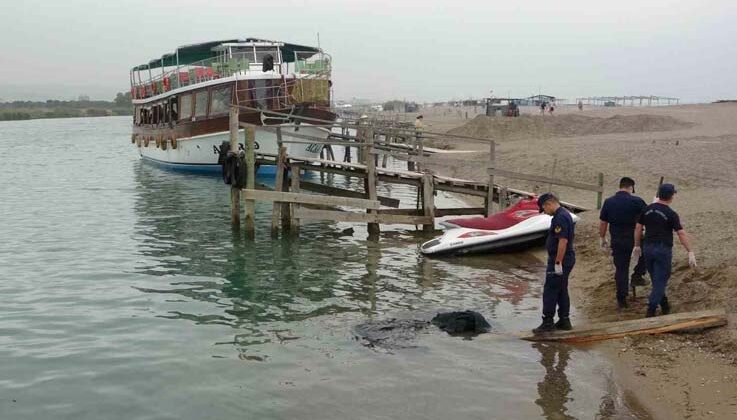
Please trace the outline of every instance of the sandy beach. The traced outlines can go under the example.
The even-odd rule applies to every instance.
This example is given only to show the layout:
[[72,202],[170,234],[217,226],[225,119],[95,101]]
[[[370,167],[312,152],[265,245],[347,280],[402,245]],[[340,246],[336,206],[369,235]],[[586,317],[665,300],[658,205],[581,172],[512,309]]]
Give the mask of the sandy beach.
[[[674,249],[674,271],[667,290],[674,312],[725,308],[729,314],[730,326],[699,333],[646,336],[616,340],[597,345],[608,353],[618,367],[619,381],[657,418],[735,418],[737,414],[737,295],[737,226],[734,222],[737,212],[737,103],[658,107],[585,107],[583,112],[572,106],[557,107],[554,115],[541,116],[536,108],[523,108],[521,118],[491,118],[474,115],[474,109],[425,109],[423,113],[427,130],[494,139],[497,143],[497,167],[505,169],[590,183],[594,183],[599,172],[604,173],[606,196],[616,192],[620,176],[636,178],[638,194],[649,202],[654,196],[660,177],[676,185],[679,192],[673,205],[692,238],[699,264],[696,270],[689,269],[685,251],[677,244]],[[577,229],[576,245],[578,257],[571,281],[571,291],[576,312],[574,323],[640,318],[644,316],[649,287],[640,288],[629,309],[617,312],[612,267],[609,256],[598,245],[598,212],[593,210],[583,214]],[[434,146],[463,150],[478,150],[473,154],[437,154],[429,158],[428,169],[459,178],[484,180],[488,154],[486,144],[455,140],[434,142]],[[552,186],[563,200],[595,209],[596,193]],[[549,186],[498,178],[497,183],[531,191],[545,191]]]

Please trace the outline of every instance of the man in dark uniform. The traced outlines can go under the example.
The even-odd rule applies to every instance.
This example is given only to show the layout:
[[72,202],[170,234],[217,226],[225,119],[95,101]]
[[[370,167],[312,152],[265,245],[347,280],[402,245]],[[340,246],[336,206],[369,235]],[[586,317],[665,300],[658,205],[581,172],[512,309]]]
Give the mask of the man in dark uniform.
[[[669,207],[676,193],[675,185],[666,183],[661,185],[658,190],[657,201],[647,206],[637,222],[635,232],[635,246],[632,254],[632,258],[639,258],[643,253],[652,282],[652,289],[648,302],[646,317],[655,316],[657,306],[661,306],[662,314],[667,315],[670,311],[670,306],[666,294],[667,283],[671,275],[672,263],[673,231],[677,234],[679,240],[688,253],[688,263],[693,269],[697,265],[695,255],[691,248],[688,236],[682,226],[678,214]],[[643,227],[645,231],[645,237],[643,241]],[[643,249],[640,244],[644,244]]]
[[[608,228],[610,233],[611,243],[611,253],[615,267],[616,298],[619,309],[628,308],[627,299],[629,280],[630,260],[634,246],[634,234],[635,226],[640,215],[647,205],[641,198],[634,195],[635,189],[635,181],[628,177],[623,177],[620,181],[618,192],[605,200],[600,213],[600,224],[599,228],[600,244],[603,249],[607,249],[606,233]],[[644,258],[640,258],[635,266],[631,281],[633,287],[646,285],[643,276],[646,271]]]
[[[557,329],[564,330],[571,330],[572,326],[569,318],[570,302],[568,291],[568,279],[575,263],[575,254],[573,249],[574,231],[574,225],[571,215],[565,208],[561,207],[558,198],[551,193],[544,193],[538,199],[538,205],[540,212],[552,216],[550,228],[546,243],[548,257],[545,282],[543,292],[543,320],[541,325],[533,329],[533,333],[538,334],[553,331]],[[557,323],[554,323],[554,317],[557,306],[559,319]]]

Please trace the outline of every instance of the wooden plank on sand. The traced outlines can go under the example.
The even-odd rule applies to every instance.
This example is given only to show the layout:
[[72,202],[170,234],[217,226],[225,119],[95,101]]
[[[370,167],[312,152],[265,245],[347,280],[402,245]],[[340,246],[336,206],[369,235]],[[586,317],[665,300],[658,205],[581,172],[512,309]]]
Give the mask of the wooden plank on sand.
[[727,325],[727,318],[724,309],[680,313],[648,318],[585,325],[570,331],[557,331],[545,334],[537,335],[531,333],[523,333],[520,338],[530,341],[550,341],[570,343],[581,343],[606,340],[641,334],[656,334],[668,332],[717,327]]

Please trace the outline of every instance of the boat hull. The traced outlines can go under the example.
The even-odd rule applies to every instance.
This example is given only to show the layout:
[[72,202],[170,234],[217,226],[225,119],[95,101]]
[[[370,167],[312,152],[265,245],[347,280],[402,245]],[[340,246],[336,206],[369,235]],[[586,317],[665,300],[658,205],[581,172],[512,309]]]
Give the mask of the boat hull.
[[[230,141],[230,131],[221,131],[187,138],[179,138],[176,142],[176,148],[172,147],[172,143],[168,142],[166,147],[157,146],[154,141],[149,141],[147,147],[145,141],[137,141],[139,154],[145,160],[167,168],[196,172],[221,172],[221,167],[218,163],[219,152],[222,143]],[[273,129],[273,125],[269,131],[260,127],[255,127],[255,148],[257,154],[274,156],[278,154],[276,135]],[[318,158],[323,144],[314,143],[284,143],[288,155],[292,157]],[[289,133],[297,131],[300,135],[312,136],[326,139],[329,134],[328,130],[315,126],[304,124],[299,127],[290,125],[282,128],[283,139],[287,138]],[[275,172],[273,165],[259,168],[259,174],[264,175]],[[239,149],[245,149],[244,138],[244,129],[239,129]]]

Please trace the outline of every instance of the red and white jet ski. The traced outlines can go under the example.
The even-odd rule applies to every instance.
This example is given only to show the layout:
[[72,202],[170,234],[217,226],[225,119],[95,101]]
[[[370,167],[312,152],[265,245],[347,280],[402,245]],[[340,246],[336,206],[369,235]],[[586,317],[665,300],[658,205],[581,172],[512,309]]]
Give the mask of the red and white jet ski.
[[[463,218],[445,221],[440,224],[449,228],[443,235],[421,245],[421,252],[426,255],[460,255],[474,253],[501,252],[517,250],[543,243],[547,236],[552,217],[538,211],[537,197],[523,199],[503,211],[487,217]],[[571,214],[574,224],[579,219],[576,215]]]

